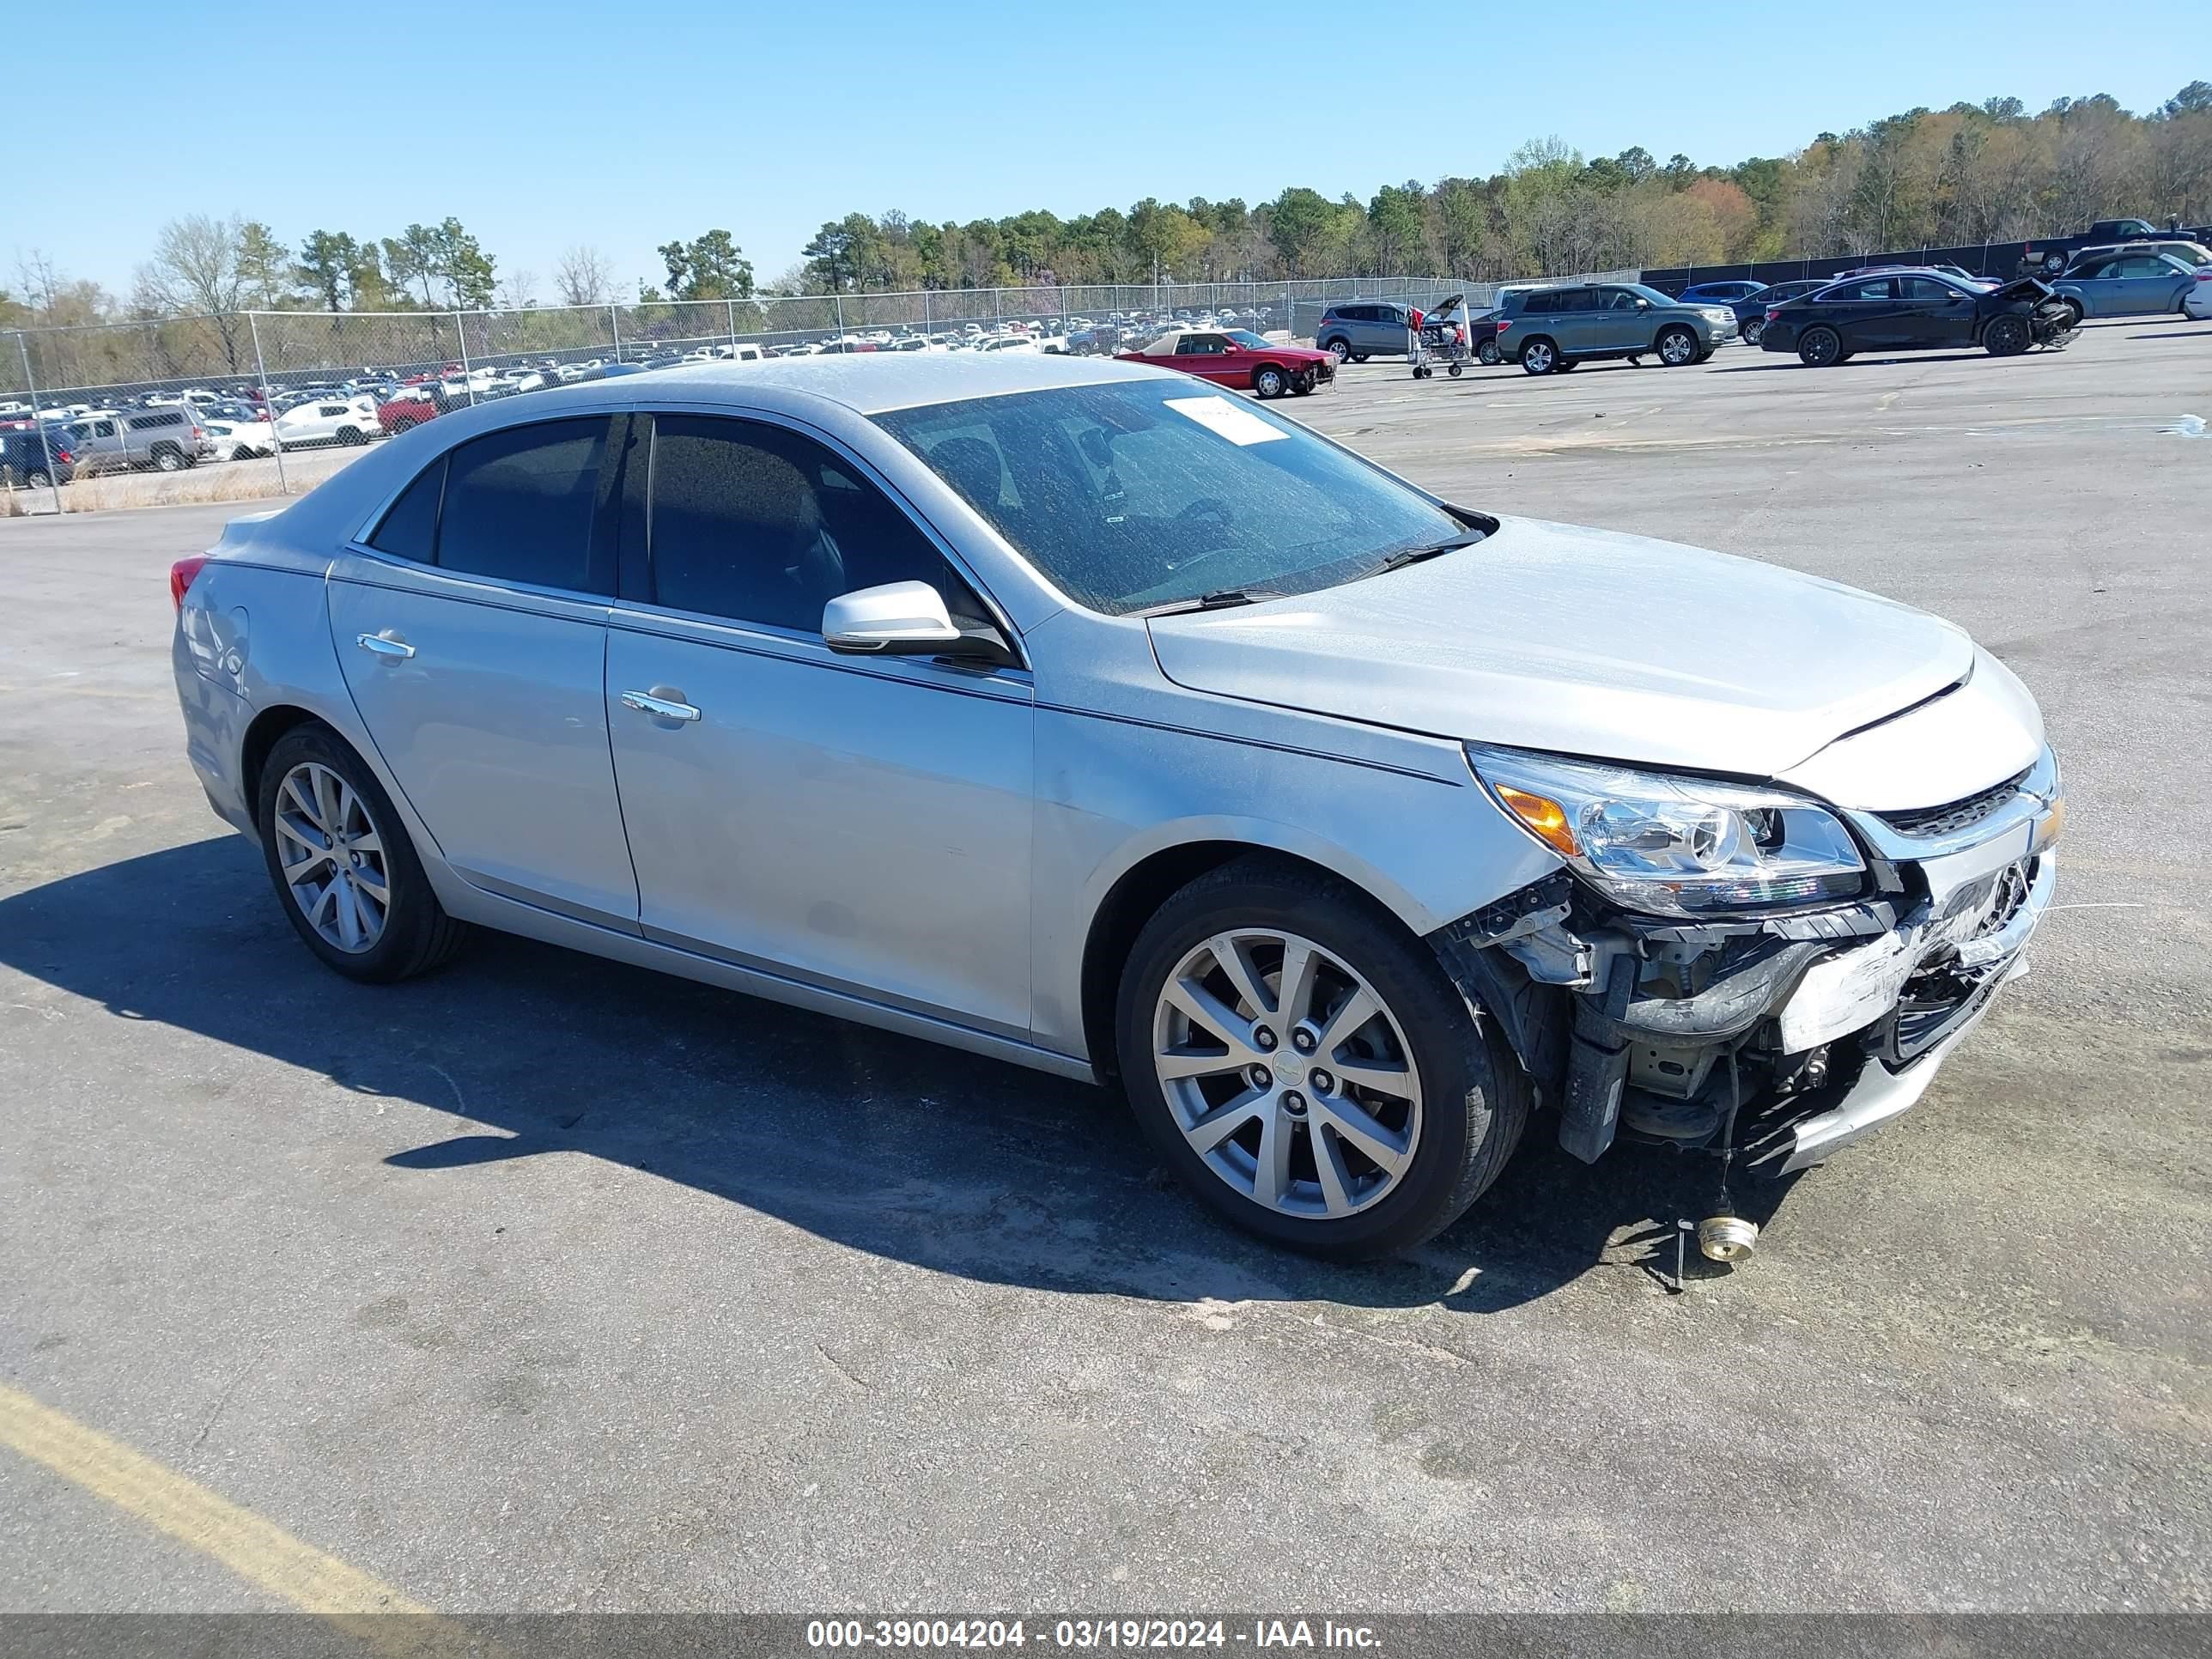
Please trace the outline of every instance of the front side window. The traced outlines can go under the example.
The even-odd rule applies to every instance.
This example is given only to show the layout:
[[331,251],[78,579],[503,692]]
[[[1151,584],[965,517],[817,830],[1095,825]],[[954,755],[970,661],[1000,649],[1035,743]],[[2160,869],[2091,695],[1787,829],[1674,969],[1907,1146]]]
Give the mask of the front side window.
[[916,579],[936,587],[954,615],[975,616],[981,609],[940,554],[902,509],[823,445],[778,426],[727,418],[661,415],[655,419],[647,538],[653,599],[670,608],[801,633],[819,634],[825,603],[848,591]]
[[1055,586],[1087,607],[1115,616],[1176,604],[1221,591],[1284,594],[1315,591],[1372,571],[1389,555],[1464,537],[1468,527],[1425,497],[1291,421],[1189,380],[1144,379],[928,405],[876,415],[875,422],[921,459]]
[[604,592],[606,583],[593,577],[591,553],[607,422],[597,417],[511,428],[465,443],[450,454],[436,539],[435,562],[442,568],[501,580],[583,592]]
[[1960,291],[1949,284],[1931,277],[1909,277],[1899,279],[1903,299],[1920,302],[1937,302],[1947,301],[1957,296]]

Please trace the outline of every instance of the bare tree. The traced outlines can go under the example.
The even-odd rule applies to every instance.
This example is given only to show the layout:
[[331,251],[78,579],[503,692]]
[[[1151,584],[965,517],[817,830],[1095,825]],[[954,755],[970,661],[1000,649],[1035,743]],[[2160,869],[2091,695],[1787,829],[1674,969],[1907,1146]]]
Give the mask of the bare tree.
[[560,303],[570,306],[593,306],[609,303],[613,296],[613,273],[611,263],[603,251],[588,245],[575,245],[565,251],[556,270],[555,286]]
[[536,273],[527,270],[518,270],[511,273],[501,281],[496,290],[496,304],[501,309],[514,310],[535,308],[538,304]]
[[232,372],[240,370],[246,329],[237,314],[249,301],[253,278],[245,222],[234,215],[226,221],[198,214],[168,222],[157,235],[153,258],[138,271],[135,302],[146,310],[175,315],[205,314]]

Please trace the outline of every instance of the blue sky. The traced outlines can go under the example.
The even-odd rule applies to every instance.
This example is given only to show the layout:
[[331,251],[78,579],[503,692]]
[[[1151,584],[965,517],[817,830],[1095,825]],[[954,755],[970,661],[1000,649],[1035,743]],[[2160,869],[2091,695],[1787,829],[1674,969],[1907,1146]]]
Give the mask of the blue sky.
[[[2081,27],[2078,7],[1995,0],[1843,10],[1844,39],[1782,20],[1748,28],[1734,4],[1594,6],[1585,31],[1553,5],[1449,9],[1264,0],[1252,6],[1068,3],[999,7],[866,0],[720,7],[573,4],[247,8],[100,0],[69,11],[62,56],[23,52],[0,103],[36,112],[47,94],[69,161],[66,188],[9,191],[0,214],[0,284],[29,248],[121,291],[163,220],[191,211],[263,218],[290,245],[317,227],[379,234],[456,215],[508,271],[534,270],[543,295],[563,247],[586,241],[611,255],[620,282],[660,277],[655,245],[719,227],[731,230],[765,281],[784,270],[821,221],[857,209],[964,220],[1042,206],[1064,215],[1156,197],[1266,199],[1291,183],[1367,198],[1380,183],[1493,172],[1523,139],[1555,135],[1591,155],[1634,145],[1723,165],[1909,107],[2009,94],[2039,109],[2056,96],[2105,92],[2142,111],[2212,70],[2212,30],[2202,0],[2134,0],[2120,28]],[[1409,75],[1409,56],[1465,72]]]

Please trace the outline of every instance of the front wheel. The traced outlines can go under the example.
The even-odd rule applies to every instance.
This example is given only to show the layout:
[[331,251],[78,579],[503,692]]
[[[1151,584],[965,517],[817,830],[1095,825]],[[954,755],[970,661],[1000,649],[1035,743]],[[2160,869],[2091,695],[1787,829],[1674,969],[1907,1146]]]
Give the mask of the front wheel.
[[158,471],[167,473],[178,471],[183,468],[185,462],[180,452],[173,448],[165,447],[153,453],[152,459],[154,465]]
[[1677,327],[1662,331],[1655,343],[1662,362],[1669,367],[1683,366],[1696,361],[1700,345],[1696,335],[1688,329]]
[[449,959],[465,935],[465,927],[444,912],[387,793],[375,776],[334,731],[318,722],[296,726],[276,741],[263,767],[256,814],[269,874],[286,915],[306,944],[325,964],[348,977],[371,982],[392,982],[425,971]]
[[1281,369],[1273,365],[1265,365],[1254,373],[1253,387],[1256,396],[1264,399],[1271,399],[1283,396],[1286,386],[1285,378]]
[[1808,367],[1832,366],[1843,358],[1840,337],[1834,330],[1825,326],[1816,326],[1808,330],[1800,337],[1797,351],[1802,363]]
[[1993,319],[1984,330],[1982,343],[1990,355],[1999,356],[2019,355],[2027,351],[2031,344],[2031,333],[2027,319],[2013,315],[2004,315]]
[[1295,396],[1310,396],[1316,391],[1319,383],[1317,372],[1310,368],[1292,375],[1290,387]]
[[1116,1044],[1127,1093],[1145,1132],[1184,1184],[1231,1221],[1274,1243],[1316,1254],[1355,1260],[1408,1249],[1442,1231],[1494,1182],[1517,1143],[1529,1104],[1528,1081],[1487,1018],[1477,1019],[1430,950],[1357,889],[1307,867],[1259,855],[1238,859],[1192,883],[1164,904],[1139,936],[1120,986]]
[[2065,310],[2068,313],[2065,326],[2069,330],[2078,329],[2082,323],[2084,313],[2082,307],[2070,300],[2063,302]]

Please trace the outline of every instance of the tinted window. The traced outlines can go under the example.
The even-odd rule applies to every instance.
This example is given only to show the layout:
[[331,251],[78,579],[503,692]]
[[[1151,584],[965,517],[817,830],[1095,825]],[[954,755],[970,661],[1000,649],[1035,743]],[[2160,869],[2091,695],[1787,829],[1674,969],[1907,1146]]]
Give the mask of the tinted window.
[[1638,296],[1627,289],[1613,289],[1600,291],[1601,308],[1614,311],[1632,311],[1637,308]]
[[127,423],[131,429],[137,430],[179,425],[181,422],[181,416],[175,412],[131,418]]
[[1829,301],[1885,301],[1894,297],[1893,283],[1889,278],[1874,278],[1843,283],[1824,294],[1821,298]]
[[447,470],[447,460],[442,457],[425,471],[395,501],[368,542],[370,546],[392,556],[426,564],[433,562],[440,505]]
[[980,608],[940,555],[902,510],[823,446],[783,428],[750,422],[669,415],[657,417],[651,472],[648,542],[654,599],[672,608],[817,635],[825,603],[842,592],[899,580],[921,580],[935,586],[955,615],[975,615]]
[[605,421],[592,419],[525,426],[494,434],[464,445],[452,454],[436,544],[436,562],[443,568],[505,580],[580,591],[604,591],[592,577],[590,556]]
[[1957,296],[1959,290],[1938,280],[1927,277],[1907,277],[1899,279],[1903,298],[1908,301],[1924,302],[1945,302]]
[[1543,314],[1553,312],[1558,295],[1550,291],[1527,295],[1522,302],[1522,310],[1524,314]]

